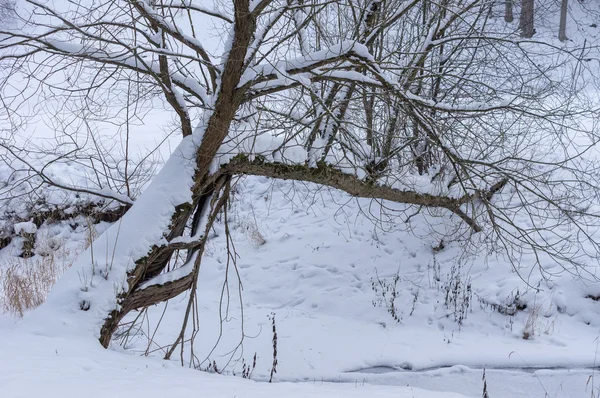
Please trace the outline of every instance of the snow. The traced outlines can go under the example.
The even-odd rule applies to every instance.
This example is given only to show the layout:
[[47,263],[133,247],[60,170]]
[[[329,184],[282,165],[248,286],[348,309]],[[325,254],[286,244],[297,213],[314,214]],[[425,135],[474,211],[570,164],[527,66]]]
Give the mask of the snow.
[[[147,341],[143,334],[137,335],[125,351],[116,345],[106,352],[90,335],[98,331],[85,318],[90,314],[75,308],[79,298],[87,297],[95,307],[111,304],[94,300],[94,291],[116,287],[96,276],[89,292],[80,292],[81,280],[74,270],[89,258],[89,250],[58,283],[45,305],[15,325],[0,316],[0,349],[9,360],[0,360],[0,382],[14,396],[58,395],[65,396],[118,394],[165,396],[167,389],[177,395],[201,390],[217,396],[365,396],[480,397],[482,367],[486,368],[489,392],[492,398],[545,397],[545,391],[558,398],[589,396],[591,386],[586,381],[596,372],[600,303],[587,297],[600,294],[600,284],[559,273],[561,266],[545,263],[544,268],[559,275],[547,281],[529,269],[532,257],[524,257],[521,271],[530,288],[504,259],[456,241],[435,254],[432,250],[446,236],[427,214],[415,216],[408,227],[401,217],[383,217],[383,222],[375,225],[370,214],[402,211],[402,206],[387,204],[383,206],[366,200],[354,200],[340,192],[310,185],[249,177],[237,183],[229,220],[238,256],[237,265],[243,287],[244,323],[244,351],[235,351],[233,361],[221,377],[179,367],[177,362],[160,362],[161,350],[151,355],[156,358],[140,358],[134,355],[146,351]],[[223,368],[240,340],[241,327],[235,271],[227,266],[222,220],[216,226],[204,256],[197,293],[201,323],[195,350],[200,359],[209,358]],[[454,306],[444,304],[448,282],[471,280],[473,298],[462,325],[456,323]],[[152,347],[173,343],[186,303],[186,296],[171,300]],[[388,284],[400,270],[396,302],[401,323],[395,322],[371,285],[375,277]],[[270,368],[271,337],[267,315],[276,313],[278,336],[279,365],[274,385],[266,384]],[[108,237],[97,239],[93,247],[100,269],[113,248],[115,234],[124,234],[117,223],[110,228]],[[219,346],[213,351],[220,324],[219,299],[226,274],[230,279],[230,305]],[[528,308],[511,316],[499,314],[491,305],[508,304],[517,291]],[[231,376],[233,371],[239,374],[241,356],[248,360],[256,351],[258,358],[252,382]],[[152,238],[150,224],[161,220],[159,213],[121,243],[135,249],[135,242]],[[50,234],[45,225],[38,232],[56,240],[75,238],[67,224]],[[177,191],[166,190],[169,174],[165,172],[150,185],[167,196]],[[185,170],[185,145],[177,163],[165,166],[173,172]],[[149,310],[150,331],[161,316],[163,305]],[[258,152],[274,147],[274,142],[239,143],[254,146]],[[174,275],[167,273],[148,283],[163,283]],[[115,266],[127,267],[127,259],[115,258]],[[531,321],[532,339],[522,339]],[[192,238],[179,238],[173,242],[190,243]],[[174,380],[178,386],[166,385],[165,380]],[[265,244],[254,243],[260,234]]]
[[29,221],[27,222],[23,222],[14,224],[14,229],[16,234],[18,235],[22,233],[32,234],[36,232],[37,231],[37,227],[33,222]]
[[[537,288],[529,288],[502,258],[475,252],[464,256],[462,244],[450,244],[437,254],[431,250],[445,237],[418,216],[414,218],[413,237],[406,234],[406,227],[399,219],[374,226],[365,213],[379,214],[384,208],[365,200],[355,201],[337,191],[319,190],[313,185],[272,182],[265,178],[248,178],[237,184],[237,196],[230,213],[238,259],[237,264],[243,286],[244,328],[246,334],[259,337],[245,340],[244,352],[268,353],[269,336],[264,330],[265,317],[271,312],[277,312],[281,354],[291,356],[280,361],[279,377],[286,379],[337,377],[348,370],[380,366],[404,366],[414,370],[456,365],[500,367],[549,367],[562,366],[587,367],[595,364],[594,346],[598,336],[600,303],[586,297],[593,286],[598,290],[599,282],[576,280],[566,273],[545,282],[540,274],[532,273],[526,282]],[[220,291],[226,272],[226,255],[222,229],[216,228],[217,238],[210,241],[201,271],[198,293],[204,308],[200,312],[203,322],[200,333],[206,342],[197,352],[209,351],[216,336]],[[385,305],[372,305],[380,296],[371,286],[376,277],[389,283],[398,270],[401,277],[398,283],[396,303],[401,322],[397,324],[388,313]],[[456,311],[452,302],[445,304],[446,288],[457,280],[470,282],[473,295],[461,326],[455,319]],[[513,316],[502,315],[492,308],[493,304],[508,304],[518,289],[521,303],[529,307]],[[230,319],[225,326],[232,333],[215,356],[225,355],[237,342],[240,323]],[[522,338],[527,325],[535,315],[534,336],[529,341]],[[257,247],[251,240],[257,230],[267,243]],[[240,319],[234,311],[238,293],[231,293],[231,318]],[[174,314],[185,301],[176,300],[169,307]],[[237,282],[235,272],[229,269],[229,278],[234,290]],[[158,339],[157,344],[168,344],[169,338],[167,333]],[[531,270],[523,266],[520,273],[527,276]]]
[[[35,396],[43,385],[48,394],[74,396],[87,386],[92,394],[132,392],[157,396],[165,394],[164,380],[176,380],[178,394],[200,389],[217,396],[258,395],[375,396],[446,397],[448,390],[472,397],[481,396],[481,368],[485,367],[491,398],[544,397],[547,390],[554,397],[580,397],[589,394],[588,378],[594,374],[599,331],[599,303],[585,296],[598,293],[600,285],[562,276],[546,282],[535,273],[528,281],[540,291],[529,288],[503,259],[474,252],[464,258],[462,247],[454,242],[435,255],[430,247],[439,244],[440,234],[418,216],[413,218],[414,236],[408,235],[404,223],[392,221],[374,226],[367,212],[376,214],[383,209],[373,202],[351,200],[345,194],[312,186],[252,177],[237,183],[229,221],[237,251],[237,265],[243,288],[245,343],[221,376],[178,368],[178,361],[160,362],[161,350],[151,355],[157,358],[141,358],[130,354],[144,353],[148,343],[143,333],[133,337],[125,351],[115,344],[108,352],[70,323],[72,333],[53,320],[44,319],[37,310],[16,325],[0,325],[0,348],[7,358],[21,358],[17,361],[0,361],[0,382],[17,391],[14,396]],[[222,368],[239,342],[241,330],[235,271],[227,268],[222,223],[218,223],[206,250],[197,291],[201,323],[195,350],[200,359],[209,358]],[[454,307],[443,304],[447,283],[457,278],[464,281],[470,278],[474,297],[461,327],[455,320]],[[187,300],[182,297],[171,300],[152,347],[168,344],[175,338]],[[395,322],[371,286],[374,277],[387,282],[400,270],[396,303],[402,322]],[[529,308],[508,317],[478,302],[477,296],[492,304],[507,303],[517,288]],[[276,313],[279,361],[274,387],[265,383],[270,369],[272,344],[267,315]],[[220,325],[219,300],[226,273],[230,279],[229,308],[219,346],[213,351]],[[240,358],[250,359],[256,351],[258,360],[251,382],[229,376],[240,371]],[[527,341],[521,337],[535,309],[540,315],[533,326],[534,336]],[[163,305],[149,310],[150,332],[163,311]],[[43,310],[58,303],[54,292]],[[51,380],[58,372],[65,377],[62,384]],[[266,243],[254,244],[258,233]],[[445,392],[435,393],[418,390],[414,387]],[[65,314],[50,312],[63,321]],[[28,383],[18,382],[27,376]]]
[[[591,396],[590,377],[595,375],[599,328],[598,319],[599,303],[584,297],[598,291],[598,285],[559,277],[556,287],[537,294],[527,290],[507,264],[493,258],[483,265],[477,253],[465,262],[459,278],[471,277],[474,292],[500,304],[519,285],[525,303],[544,302],[543,310],[562,307],[539,319],[540,334],[528,341],[519,336],[531,313],[528,309],[511,318],[475,304],[461,327],[453,319],[452,310],[443,306],[445,291],[436,287],[436,277],[443,286],[456,260],[460,248],[452,244],[435,255],[441,271],[433,269],[431,245],[440,237],[415,218],[417,239],[406,234],[400,222],[375,227],[363,211],[381,209],[366,201],[352,201],[340,192],[316,189],[312,185],[277,182],[255,177],[237,183],[230,221],[238,256],[238,267],[244,288],[244,352],[236,352],[231,366],[221,376],[179,366],[179,361],[162,361],[160,350],[149,358],[136,355],[144,352],[148,343],[142,333],[124,350],[116,345],[105,351],[82,330],[66,331],[64,326],[40,317],[41,310],[30,314],[17,323],[0,315],[0,382],[7,397],[61,396],[68,397],[142,396],[147,397],[183,396],[200,392],[217,397],[392,397],[451,398],[481,396],[484,366],[490,398],[532,397],[574,398]],[[219,294],[226,271],[222,224],[218,224],[207,248],[197,292],[201,325],[196,354],[203,359],[211,350],[217,337]],[[232,298],[221,343],[209,357],[223,368],[240,337],[240,323],[233,270],[229,271]],[[370,285],[373,277],[387,280],[401,270],[397,303],[403,321],[396,323],[382,306],[372,306],[378,297]],[[152,347],[173,342],[186,302],[185,297],[173,299]],[[274,384],[265,383],[271,366],[271,337],[267,315],[276,313],[279,363]],[[231,374],[239,371],[239,357],[251,358],[256,351],[258,359],[251,381]],[[253,242],[253,233],[260,232],[266,243],[257,247]],[[149,318],[157,322],[162,306],[150,310]],[[41,311],[57,304],[56,291]],[[419,291],[414,312],[409,315],[417,286]],[[583,316],[591,316],[592,325],[584,324]]]
[[[0,349],[4,356],[0,363],[0,383],[3,388],[3,396],[14,398],[28,398],[40,396],[77,398],[83,395],[90,398],[119,397],[181,397],[200,393],[219,398],[244,397],[252,398],[307,397],[326,398],[339,397],[362,398],[370,396],[385,398],[443,398],[480,397],[482,388],[481,370],[458,367],[422,372],[391,372],[387,369],[381,369],[379,374],[350,374],[334,383],[318,379],[300,383],[261,383],[230,376],[215,375],[179,367],[173,363],[124,355],[120,353],[100,349],[78,340],[59,338],[48,338],[30,333],[0,322]],[[513,398],[518,397],[543,398],[546,390],[551,397],[589,397],[591,384],[585,387],[591,372],[580,369],[568,371],[554,370],[521,372],[487,369],[486,376],[490,398]],[[463,394],[448,392],[458,388],[470,391]]]
[[21,331],[17,328],[7,332],[4,327],[0,331],[0,349],[4,356],[0,363],[0,384],[3,390],[3,396],[12,398],[51,397],[78,398],[84,395],[89,398],[122,397],[136,397],[155,398],[193,396],[199,393],[216,398],[245,397],[250,398],[279,397],[302,398],[308,396],[319,398],[343,397],[358,398],[371,394],[384,398],[465,398],[461,394],[433,392],[412,387],[373,386],[360,384],[308,383],[303,384],[283,383],[266,384],[235,377],[213,375],[184,368],[162,361],[133,357],[102,349],[76,339],[49,338]]
[[355,54],[368,60],[373,59],[367,48],[362,44],[355,41],[348,40],[336,44],[322,50],[316,51],[294,59],[287,59],[272,64],[266,62],[263,64],[256,65],[249,68],[245,71],[237,87],[242,87],[257,78],[273,74],[277,75],[282,74],[286,75],[310,66],[316,64],[330,60],[335,60],[344,55],[351,54]]

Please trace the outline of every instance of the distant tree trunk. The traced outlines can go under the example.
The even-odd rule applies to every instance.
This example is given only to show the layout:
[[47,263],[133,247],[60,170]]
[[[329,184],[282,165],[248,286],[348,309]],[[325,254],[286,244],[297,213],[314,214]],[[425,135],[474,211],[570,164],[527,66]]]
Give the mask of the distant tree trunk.
[[568,0],[562,0],[560,13],[560,17],[559,32],[558,37],[561,42],[563,42],[567,40],[566,31],[566,23],[568,4]]
[[521,5],[521,10],[519,27],[521,31],[521,37],[528,38],[532,38],[535,32],[534,25],[534,0],[522,0]]
[[514,18],[513,13],[513,0],[505,0],[505,14],[504,18],[506,22],[513,22]]

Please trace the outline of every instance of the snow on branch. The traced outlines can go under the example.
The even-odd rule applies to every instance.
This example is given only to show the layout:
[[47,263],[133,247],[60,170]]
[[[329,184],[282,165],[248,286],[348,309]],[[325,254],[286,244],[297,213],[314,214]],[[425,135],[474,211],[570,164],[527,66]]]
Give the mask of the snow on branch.
[[197,53],[202,57],[204,65],[208,67],[214,86],[216,83],[216,77],[218,70],[211,62],[207,52],[201,42],[197,39],[184,33],[176,26],[171,24],[160,15],[145,1],[141,0],[142,1],[132,1],[132,3],[138,11],[144,18],[148,19],[157,30],[160,29],[181,43]]
[[[495,103],[485,102],[474,102],[464,105],[451,104],[422,97],[401,86],[401,84],[390,79],[379,67],[364,44],[353,41],[346,41],[324,50],[318,51],[296,59],[284,60],[271,64],[264,64],[248,68],[237,87],[248,90],[244,99],[249,100],[257,97],[323,80],[349,83],[380,88],[399,97],[406,102],[415,103],[422,107],[448,112],[488,112],[509,107],[518,99],[512,98],[500,100]],[[333,66],[337,62],[341,64]]]
[[180,0],[181,4],[175,4],[171,3],[167,4],[157,4],[156,7],[164,8],[166,9],[187,10],[196,12],[217,18],[229,23],[233,23],[232,19],[217,10],[208,8],[197,4],[193,4],[191,0]]
[[256,65],[248,68],[240,80],[238,87],[242,87],[249,88],[255,85],[269,81],[280,79],[288,75],[295,75],[307,72],[314,71],[319,68],[339,61],[343,61],[353,56],[357,56],[369,61],[373,61],[373,58],[366,47],[362,44],[355,41],[344,41],[326,49],[314,52],[298,58],[282,60],[276,63]]

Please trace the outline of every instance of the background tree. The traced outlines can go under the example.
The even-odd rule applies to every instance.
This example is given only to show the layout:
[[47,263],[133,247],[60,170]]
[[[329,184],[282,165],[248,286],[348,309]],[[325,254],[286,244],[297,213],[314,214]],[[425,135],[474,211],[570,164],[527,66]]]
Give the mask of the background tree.
[[535,0],[521,0],[521,9],[519,23],[519,28],[521,31],[521,36],[525,38],[531,38],[535,33],[534,22],[534,18],[535,14],[534,9]]
[[567,40],[566,31],[566,23],[568,7],[568,0],[561,0],[560,16],[559,31],[558,36],[559,40],[563,42]]
[[14,11],[15,6],[15,2],[12,0],[0,0],[0,22],[4,22],[6,23],[11,18]]
[[513,22],[514,18],[513,13],[513,0],[505,0],[505,11],[504,18],[506,22]]

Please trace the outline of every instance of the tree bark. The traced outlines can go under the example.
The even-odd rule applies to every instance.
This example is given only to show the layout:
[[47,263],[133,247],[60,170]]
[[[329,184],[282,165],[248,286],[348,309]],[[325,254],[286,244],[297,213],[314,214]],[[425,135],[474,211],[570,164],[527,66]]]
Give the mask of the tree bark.
[[560,20],[558,37],[561,42],[563,42],[567,40],[566,31],[566,23],[568,7],[568,0],[562,0],[560,14]]
[[505,0],[505,13],[504,18],[506,22],[510,22],[509,23],[514,21],[513,8],[513,0]]
[[534,23],[534,0],[522,0],[521,5],[521,11],[520,16],[519,27],[521,31],[521,37],[526,38],[531,38],[535,34]]
[[447,209],[459,217],[476,232],[481,232],[481,227],[461,209],[462,206],[477,201],[489,202],[494,194],[502,190],[507,183],[508,179],[503,179],[485,190],[477,191],[472,194],[466,194],[459,198],[454,198],[401,190],[371,183],[367,180],[362,180],[353,175],[347,174],[331,166],[321,163],[314,167],[308,167],[304,165],[289,165],[281,163],[266,163],[261,157],[251,161],[243,156],[239,156],[221,168],[221,173],[263,176],[276,179],[310,182],[342,190],[354,197],[384,199],[392,202]]

